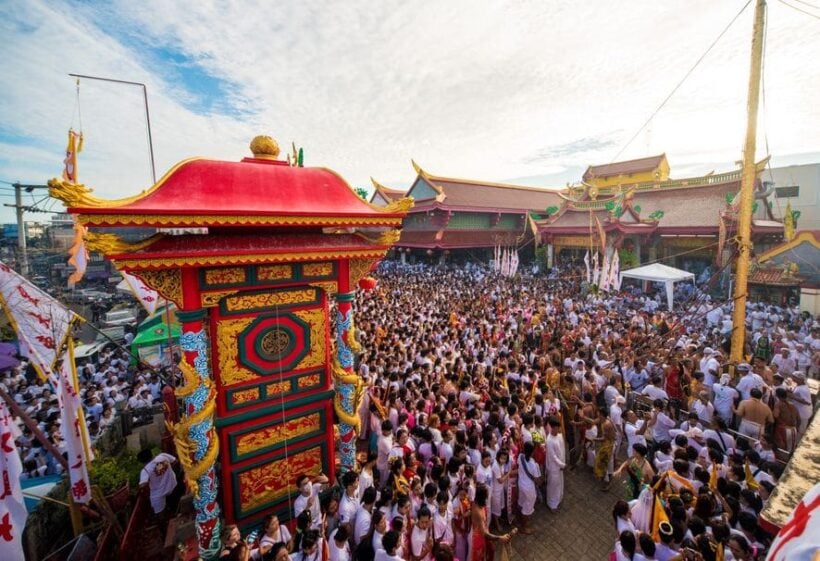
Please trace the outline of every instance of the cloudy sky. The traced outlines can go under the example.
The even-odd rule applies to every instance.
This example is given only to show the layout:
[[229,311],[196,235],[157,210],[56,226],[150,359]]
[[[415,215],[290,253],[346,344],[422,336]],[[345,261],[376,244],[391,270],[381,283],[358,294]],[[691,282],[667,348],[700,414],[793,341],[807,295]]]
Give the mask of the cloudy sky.
[[[79,179],[105,198],[127,197],[152,184],[141,88],[82,80],[78,98],[69,72],[147,83],[158,177],[179,160],[196,155],[232,160],[248,155],[247,144],[255,134],[270,134],[286,147],[293,141],[305,148],[306,164],[334,168],[355,185],[369,186],[370,175],[387,185],[406,188],[414,177],[411,157],[431,173],[554,186],[578,179],[585,165],[637,157],[667,152],[674,177],[731,169],[742,154],[753,1],[646,129],[624,149],[626,143],[748,0],[513,1],[243,2],[57,2],[0,0],[0,73],[5,80],[0,97],[0,181],[41,184],[60,173],[67,128],[82,129],[86,138]],[[820,161],[820,21],[792,8],[797,6],[820,17],[820,0],[772,0],[769,4],[765,88],[758,156],[765,154],[764,131],[775,165]],[[12,202],[8,185],[0,182],[0,202]],[[2,209],[0,222],[13,221],[13,213]]]

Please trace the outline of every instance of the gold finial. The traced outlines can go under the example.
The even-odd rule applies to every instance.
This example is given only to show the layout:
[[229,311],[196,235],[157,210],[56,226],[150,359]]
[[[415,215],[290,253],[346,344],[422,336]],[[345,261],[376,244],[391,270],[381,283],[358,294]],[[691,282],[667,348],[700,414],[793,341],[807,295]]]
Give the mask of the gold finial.
[[250,142],[250,149],[254,156],[254,158],[261,159],[270,159],[274,160],[278,159],[280,151],[278,143],[272,137],[264,135],[258,135]]

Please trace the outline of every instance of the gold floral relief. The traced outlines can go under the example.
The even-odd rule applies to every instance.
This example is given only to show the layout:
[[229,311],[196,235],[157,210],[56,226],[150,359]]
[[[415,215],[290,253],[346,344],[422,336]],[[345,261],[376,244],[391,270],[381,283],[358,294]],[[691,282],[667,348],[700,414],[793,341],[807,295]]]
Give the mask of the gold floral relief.
[[349,260],[348,276],[349,284],[349,290],[353,291],[356,289],[358,281],[366,275],[370,270],[374,263],[378,262],[378,259],[373,259],[353,258]]
[[[182,305],[182,288],[181,271],[178,269],[164,269],[160,270],[150,270],[128,271],[139,278],[152,289],[156,291],[165,298],[173,302],[179,307]],[[119,266],[119,261],[114,263]]]
[[320,263],[306,263],[302,265],[302,275],[305,277],[327,277],[332,275],[334,270],[332,262],[322,262]]
[[204,273],[205,284],[210,285],[241,284],[247,282],[247,273],[245,268],[241,267],[231,267],[227,268],[206,269]]
[[325,365],[327,361],[327,354],[325,334],[326,316],[323,308],[313,308],[311,309],[299,310],[291,312],[305,322],[310,326],[310,351],[293,369],[300,369],[311,368]]
[[288,394],[291,389],[291,385],[289,381],[279,381],[281,382],[270,383],[265,386],[266,390],[266,398],[277,397]]
[[259,376],[241,365],[238,360],[239,346],[238,338],[240,333],[253,322],[255,318],[243,318],[234,320],[221,320],[217,322],[216,333],[217,350],[218,354],[219,376],[223,386],[229,386],[252,380],[256,380]]
[[285,280],[293,278],[293,269],[291,265],[260,265],[257,269],[257,279],[260,281],[264,281]]
[[290,496],[295,496],[299,493],[295,485],[295,479],[301,474],[312,476],[318,475],[323,471],[321,447],[317,446],[291,455],[286,458],[278,459],[240,473],[237,478],[240,500],[240,515],[252,510],[273,504]]
[[236,450],[239,456],[243,456],[261,449],[314,432],[322,430],[320,413],[316,412],[274,425],[265,427],[255,431],[243,434],[235,439]]
[[312,302],[316,300],[316,290],[311,288],[296,290],[268,292],[252,294],[241,294],[227,297],[225,301],[225,309],[229,312],[238,312],[246,310],[255,310],[279,306],[301,304]]
[[321,282],[311,282],[310,286],[322,289],[329,295],[332,295],[338,293],[338,281],[323,281]]
[[321,383],[321,374],[313,374],[311,375],[303,376],[298,379],[297,384],[298,388],[301,389],[317,386]]
[[224,291],[206,292],[201,294],[200,298],[202,307],[213,307],[218,306],[219,302],[225,297],[236,293],[238,290],[226,290]]
[[231,398],[233,405],[240,405],[249,402],[253,401],[257,401],[260,397],[260,392],[259,388],[251,388],[253,389],[241,390],[231,393]]

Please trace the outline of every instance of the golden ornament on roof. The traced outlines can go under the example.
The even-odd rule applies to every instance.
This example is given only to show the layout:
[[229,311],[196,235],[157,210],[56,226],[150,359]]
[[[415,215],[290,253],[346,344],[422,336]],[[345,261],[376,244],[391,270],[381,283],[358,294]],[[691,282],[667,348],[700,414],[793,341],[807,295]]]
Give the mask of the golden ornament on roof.
[[269,136],[263,135],[254,137],[250,144],[250,149],[256,159],[277,159],[280,152],[279,146],[276,140]]

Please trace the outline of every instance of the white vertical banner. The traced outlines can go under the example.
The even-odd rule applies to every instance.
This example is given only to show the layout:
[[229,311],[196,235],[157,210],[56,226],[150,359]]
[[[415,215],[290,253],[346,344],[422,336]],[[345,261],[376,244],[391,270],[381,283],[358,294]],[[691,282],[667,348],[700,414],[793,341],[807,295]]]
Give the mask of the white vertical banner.
[[60,371],[55,374],[56,391],[61,415],[61,431],[65,440],[68,464],[69,468],[70,492],[74,502],[82,504],[88,503],[91,498],[91,493],[88,472],[88,463],[93,459],[93,455],[87,445],[88,437],[83,417],[81,400],[73,384],[73,374],[70,364],[69,353],[63,361]]
[[600,274],[599,265],[599,254],[597,250],[596,250],[592,258],[592,285],[599,285],[599,278]]
[[603,258],[603,262],[601,266],[600,277],[600,284],[599,286],[601,290],[606,291],[609,289],[609,258],[608,251],[605,251]]
[[613,249],[613,253],[610,276],[609,283],[610,287],[615,290],[620,290],[619,267],[619,253],[617,249]]
[[584,260],[584,261],[586,273],[586,282],[588,285],[591,281],[590,260],[590,256],[589,251],[588,249],[585,255]]
[[19,431],[4,401],[0,399],[0,553],[0,559],[7,560],[24,560],[24,554],[22,538],[27,516],[27,512],[24,502],[20,478],[22,471],[22,462],[15,443]]

